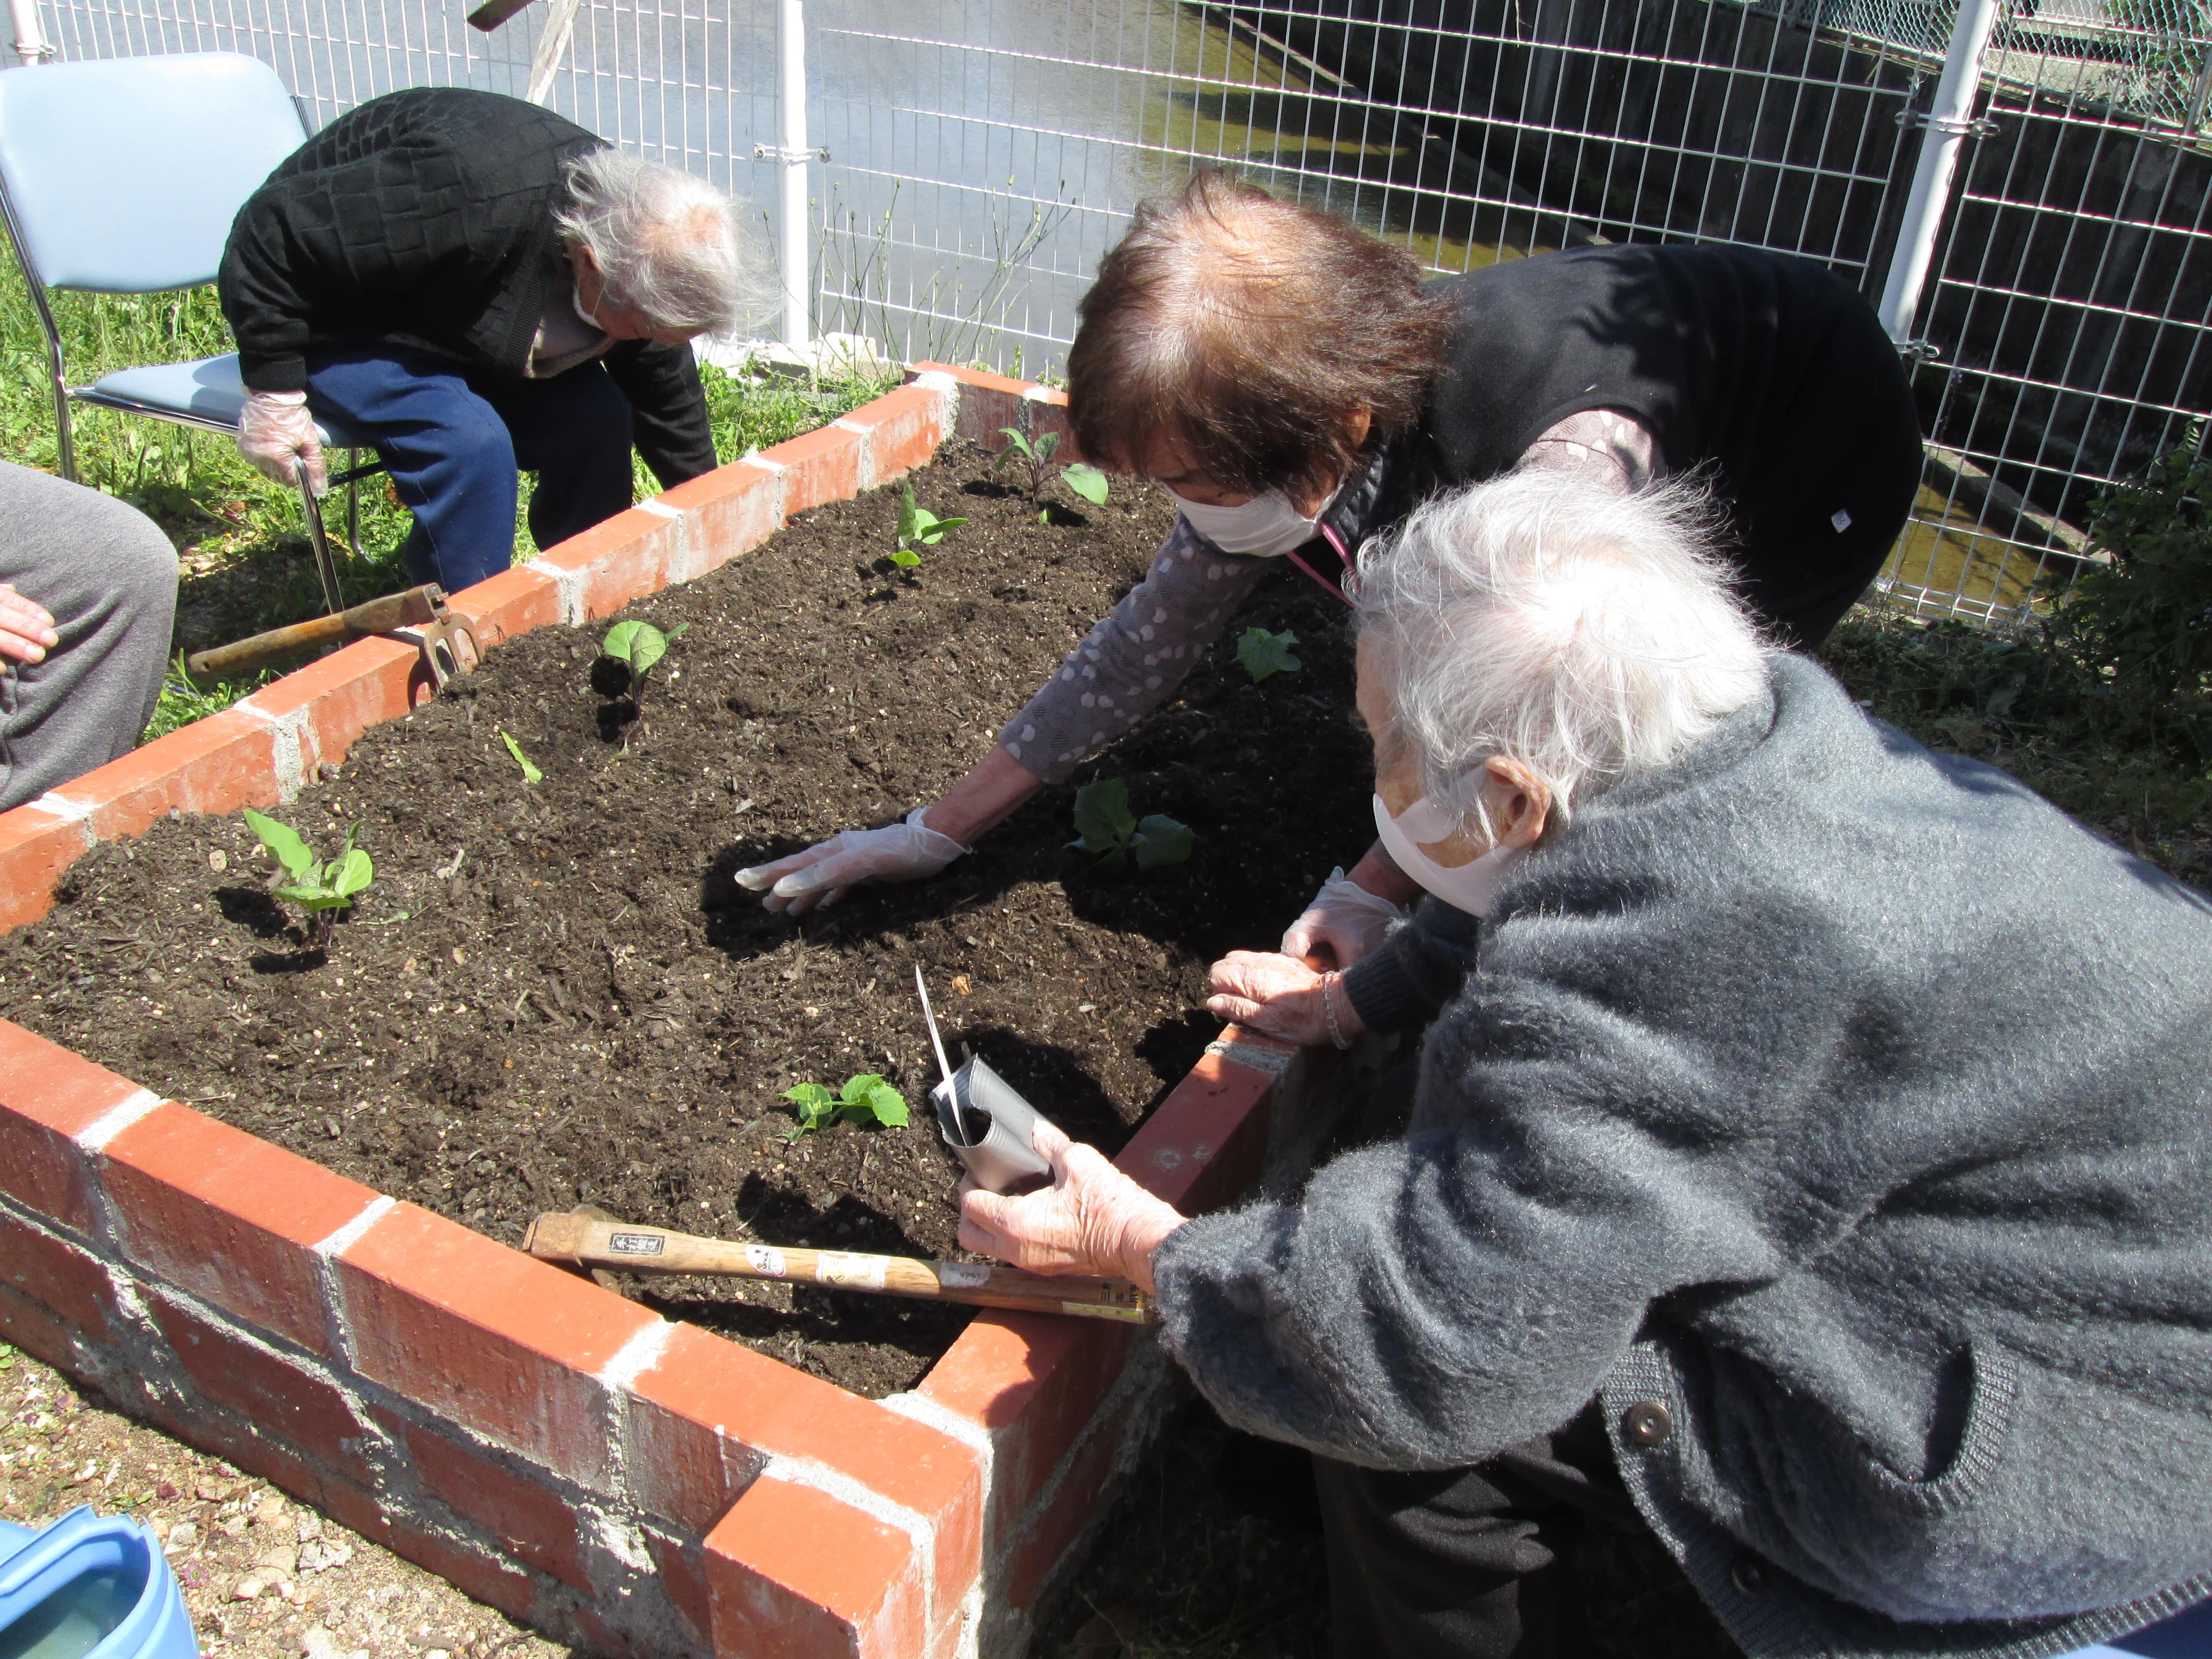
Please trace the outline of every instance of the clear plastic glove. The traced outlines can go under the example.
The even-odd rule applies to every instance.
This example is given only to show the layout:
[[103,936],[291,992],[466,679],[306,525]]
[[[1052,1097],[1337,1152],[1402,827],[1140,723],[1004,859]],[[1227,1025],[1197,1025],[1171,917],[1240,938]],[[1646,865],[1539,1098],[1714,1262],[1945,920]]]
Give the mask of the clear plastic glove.
[[241,456],[265,476],[285,486],[296,487],[295,465],[305,465],[312,493],[319,498],[327,491],[327,470],[322,447],[303,392],[252,392],[240,416],[238,446]]
[[1379,948],[1391,923],[1407,920],[1408,910],[1353,881],[1341,866],[1334,868],[1308,907],[1285,933],[1279,948],[1283,955],[1295,958],[1310,956],[1324,946],[1333,953],[1338,968],[1347,968]]
[[1149,1293],[1153,1288],[1152,1261],[1158,1244],[1187,1219],[1170,1206],[1142,1188],[1091,1146],[1074,1143],[1050,1122],[1039,1121],[1031,1144],[1052,1164],[1053,1185],[1018,1195],[994,1194],[965,1178],[960,1187],[961,1248],[991,1255],[1029,1272],[1054,1275],[1085,1274],[1126,1279]]
[[1211,966],[1207,1010],[1218,1018],[1303,1047],[1346,1046],[1366,1030],[1336,973],[1321,974],[1295,957],[1274,953],[1234,951]]
[[787,858],[736,872],[735,880],[750,891],[768,890],[763,903],[770,910],[800,915],[818,905],[834,904],[849,887],[864,883],[911,880],[933,875],[969,850],[949,836],[927,828],[921,821],[927,807],[916,807],[902,823],[871,830],[848,830]]

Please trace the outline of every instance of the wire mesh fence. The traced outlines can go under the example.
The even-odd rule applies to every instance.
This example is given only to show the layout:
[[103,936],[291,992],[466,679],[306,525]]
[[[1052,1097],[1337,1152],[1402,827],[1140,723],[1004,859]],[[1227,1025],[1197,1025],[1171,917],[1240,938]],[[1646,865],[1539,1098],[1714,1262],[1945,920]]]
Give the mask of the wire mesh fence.
[[[1048,378],[1059,370],[1090,276],[1139,201],[1213,165],[1348,216],[1443,272],[1589,240],[1739,240],[1806,255],[1881,293],[1957,0],[815,0],[808,8],[809,140],[828,152],[812,171],[815,325],[874,335],[902,356],[951,358]],[[2212,29],[2209,0],[2008,0],[1915,331],[1929,464],[1917,512],[1883,580],[1902,604],[2002,625],[2026,616],[2039,580],[2094,555],[2084,530],[2096,490],[2198,434],[2212,402],[2212,270],[2204,246],[2212,148],[2203,137]],[[251,52],[278,68],[315,124],[394,87],[453,83],[523,95],[534,83],[553,106],[630,149],[699,173],[765,210],[776,171],[752,147],[775,142],[774,9],[756,0],[582,0],[566,41],[544,4],[484,34],[439,0],[42,0],[50,35],[66,58],[221,48]]]

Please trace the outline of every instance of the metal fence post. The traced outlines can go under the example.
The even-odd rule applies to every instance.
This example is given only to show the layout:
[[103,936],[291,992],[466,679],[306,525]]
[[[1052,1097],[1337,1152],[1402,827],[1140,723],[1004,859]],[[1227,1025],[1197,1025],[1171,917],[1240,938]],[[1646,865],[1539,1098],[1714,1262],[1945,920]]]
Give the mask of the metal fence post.
[[1921,119],[1925,128],[1912,186],[1906,204],[1879,313],[1892,339],[1901,348],[1912,345],[1912,327],[1948,199],[1959,153],[1965,137],[1978,130],[1972,112],[1979,89],[1981,65],[1988,41],[2000,12],[2002,0],[1962,0],[1931,108]]
[[779,0],[777,19],[778,84],[778,160],[781,165],[778,235],[782,294],[782,341],[794,351],[805,351],[810,344],[808,165],[813,155],[807,144],[805,20],[803,0]]
[[38,9],[38,0],[9,0],[15,37],[12,45],[25,67],[32,67],[56,55],[56,48],[46,41],[42,34]]

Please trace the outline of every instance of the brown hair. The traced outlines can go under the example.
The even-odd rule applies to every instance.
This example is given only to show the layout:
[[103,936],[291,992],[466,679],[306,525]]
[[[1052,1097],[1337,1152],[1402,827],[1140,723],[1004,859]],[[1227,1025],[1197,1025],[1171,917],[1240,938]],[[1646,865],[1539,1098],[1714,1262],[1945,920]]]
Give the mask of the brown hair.
[[1416,261],[1335,216],[1273,196],[1223,172],[1203,172],[1180,193],[1141,203],[1128,233],[1103,259],[1097,281],[1078,307],[1081,323],[1068,358],[1070,416],[1076,441],[1088,457],[1137,469],[1161,438],[1179,441],[1210,482],[1248,491],[1334,483],[1355,461],[1358,447],[1346,421],[1364,408],[1381,435],[1407,428],[1419,417],[1454,308],[1449,300],[1423,294]]

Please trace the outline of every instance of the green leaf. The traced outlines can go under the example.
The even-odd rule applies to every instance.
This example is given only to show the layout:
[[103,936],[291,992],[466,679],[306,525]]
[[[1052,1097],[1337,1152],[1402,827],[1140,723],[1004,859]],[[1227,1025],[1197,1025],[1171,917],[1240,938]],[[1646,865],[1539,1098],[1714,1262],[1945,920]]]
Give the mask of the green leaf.
[[626,662],[630,662],[634,643],[638,634],[648,625],[634,619],[616,623],[601,641],[603,654]]
[[1126,781],[1119,778],[1098,781],[1077,790],[1073,812],[1073,825],[1079,836],[1075,844],[1088,852],[1103,854],[1121,850],[1138,826],[1128,804]]
[[1080,496],[1095,505],[1103,505],[1108,498],[1109,485],[1108,477],[1101,470],[1086,463],[1073,463],[1066,467],[1060,474],[1062,482]]
[[1028,452],[1032,453],[1034,460],[1040,464],[1048,461],[1060,445],[1061,434],[1056,432],[1047,434],[1035,441],[1033,449]]
[[902,547],[920,535],[926,512],[919,507],[911,483],[908,482],[902,484],[901,503],[896,527],[896,541]]
[[911,568],[918,566],[921,562],[920,555],[904,548],[898,548],[885,556],[896,566],[902,568]]
[[246,822],[264,846],[276,858],[283,869],[295,882],[305,877],[315,863],[314,856],[302,838],[288,826],[249,808],[243,812]]
[[293,902],[305,910],[312,913],[343,908],[350,901],[325,886],[288,886],[275,889],[277,896]]
[[1277,635],[1257,626],[1246,629],[1237,647],[1237,659],[1257,684],[1278,672],[1293,672],[1302,668],[1302,661],[1291,653],[1289,647],[1297,643],[1296,635],[1286,630]]
[[828,1123],[836,1114],[838,1103],[825,1085],[807,1081],[783,1092],[781,1097],[793,1103],[798,1121],[798,1132],[802,1133],[819,1129]]
[[327,888],[342,899],[349,899],[369,886],[374,878],[373,862],[369,854],[360,848],[350,848],[327,878]]
[[919,532],[915,538],[927,545],[935,545],[950,531],[969,521],[966,517],[939,519],[927,514],[928,521]]
[[544,774],[527,757],[515,738],[501,729],[498,733],[511,756],[521,769],[526,785],[536,785],[543,781]]
[[[1025,458],[1034,460],[1041,458],[1027,439],[1014,428],[1009,427],[1000,428],[1000,433],[1010,440],[1011,447]],[[1003,450],[999,453],[1001,459],[1007,452]]]
[[1190,855],[1194,840],[1194,831],[1181,823],[1167,816],[1153,814],[1140,820],[1129,848],[1139,870],[1146,871],[1184,862]]
[[903,1127],[908,1123],[908,1109],[903,1098],[880,1074],[868,1073],[849,1077],[841,1091],[838,1103],[840,1116],[864,1124],[871,1121],[883,1127]]

